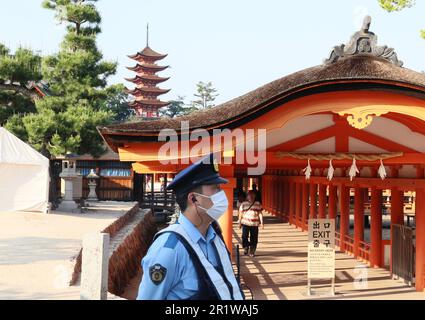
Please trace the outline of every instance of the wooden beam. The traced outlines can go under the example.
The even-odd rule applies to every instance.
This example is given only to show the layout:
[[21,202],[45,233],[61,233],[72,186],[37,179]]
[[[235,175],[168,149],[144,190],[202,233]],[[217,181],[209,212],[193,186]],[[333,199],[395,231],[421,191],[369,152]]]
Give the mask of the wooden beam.
[[[332,181],[328,181],[326,177],[313,177],[309,178],[311,183],[331,185],[344,185],[348,187],[364,187],[362,188],[370,187],[374,187],[377,189],[388,189],[397,188],[400,190],[408,190],[425,189],[425,179],[419,179],[397,178],[395,179],[391,178],[383,180],[379,178],[356,178],[352,181],[346,177],[334,177]],[[291,176],[289,177],[284,177],[289,181],[294,182],[302,182],[306,178],[301,176]]]

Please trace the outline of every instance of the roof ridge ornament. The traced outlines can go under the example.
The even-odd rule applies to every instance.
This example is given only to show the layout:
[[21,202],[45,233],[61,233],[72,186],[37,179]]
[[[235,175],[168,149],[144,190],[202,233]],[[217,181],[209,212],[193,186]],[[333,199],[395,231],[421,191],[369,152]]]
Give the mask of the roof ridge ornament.
[[378,46],[377,41],[377,36],[373,32],[369,31],[372,18],[369,15],[364,18],[363,24],[360,31],[359,31],[354,34],[346,45],[342,44],[334,47],[328,59],[325,60],[325,64],[329,64],[337,62],[341,58],[356,55],[370,55],[382,58],[396,65],[401,67],[403,66],[403,62],[399,60],[394,49],[387,46]]

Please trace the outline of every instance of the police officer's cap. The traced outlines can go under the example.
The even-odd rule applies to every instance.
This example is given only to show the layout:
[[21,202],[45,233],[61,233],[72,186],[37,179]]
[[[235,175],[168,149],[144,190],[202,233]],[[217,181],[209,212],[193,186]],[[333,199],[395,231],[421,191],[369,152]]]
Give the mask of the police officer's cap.
[[218,162],[213,153],[212,153],[197,162],[191,165],[183,170],[177,174],[171,183],[167,186],[166,190],[174,190],[174,192],[180,194],[191,190],[201,185],[222,184],[228,183],[228,180],[222,178],[219,174]]

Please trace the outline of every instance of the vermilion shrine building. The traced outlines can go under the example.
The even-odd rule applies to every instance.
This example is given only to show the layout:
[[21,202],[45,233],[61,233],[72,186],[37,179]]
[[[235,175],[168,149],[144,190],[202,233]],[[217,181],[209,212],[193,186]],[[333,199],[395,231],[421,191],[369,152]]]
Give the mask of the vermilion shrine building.
[[[366,20],[362,30],[354,34],[348,44],[335,47],[329,58],[322,64],[284,77],[212,109],[193,113],[180,118],[151,120],[113,125],[98,129],[110,147],[119,153],[120,161],[132,161],[134,170],[139,173],[175,173],[187,165],[162,165],[158,156],[159,149],[165,142],[158,142],[158,135],[161,129],[175,129],[182,138],[181,121],[189,121],[191,131],[201,128],[209,130],[218,129],[267,129],[266,173],[258,177],[264,208],[274,215],[286,219],[292,224],[306,230],[309,217],[339,218],[338,243],[341,249],[369,261],[372,266],[383,267],[384,247],[392,242],[382,240],[383,192],[391,191],[390,209],[392,229],[404,224],[404,192],[412,191],[416,228],[415,259],[416,289],[422,291],[425,286],[425,74],[404,68],[393,49],[377,45],[377,38],[369,29],[370,21]],[[247,176],[248,163],[236,163],[237,148],[231,150],[221,150],[224,158],[232,160],[230,164],[220,166],[221,174],[231,182],[223,187],[232,204],[236,179]],[[229,208],[225,217],[220,221],[227,244],[231,248],[233,208]],[[365,242],[364,236],[365,208],[370,206],[371,232],[370,242]],[[349,234],[349,219],[350,209],[354,214],[354,232]],[[304,174],[309,160],[312,171],[309,180]],[[328,178],[330,159],[335,170],[333,177]],[[353,157],[360,171],[350,178],[353,172]],[[354,201],[350,204],[350,191]]]

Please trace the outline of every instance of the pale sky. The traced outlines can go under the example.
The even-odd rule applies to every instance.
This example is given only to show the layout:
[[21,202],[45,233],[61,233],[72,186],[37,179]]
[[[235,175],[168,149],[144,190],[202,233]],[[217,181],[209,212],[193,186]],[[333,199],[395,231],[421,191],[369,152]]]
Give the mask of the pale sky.
[[[173,89],[162,99],[169,100],[183,94],[188,102],[192,99],[197,81],[212,81],[220,94],[216,102],[221,103],[241,95],[269,82],[294,72],[320,64],[329,54],[333,46],[347,42],[352,34],[359,29],[364,15],[369,13],[372,17],[371,31],[377,33],[379,44],[394,47],[405,67],[418,71],[425,71],[425,40],[420,38],[419,30],[425,29],[425,1],[418,1],[413,8],[390,14],[381,9],[376,0],[229,0],[100,0],[97,5],[102,15],[102,32],[97,43],[105,58],[119,62],[117,74],[110,79],[110,83],[123,83],[132,86],[122,78],[134,75],[124,67],[135,65],[127,56],[144,48],[146,41],[146,22],[150,24],[150,47],[161,53],[169,53],[168,57],[161,62],[172,67],[159,75],[172,77],[160,87]],[[54,21],[53,12],[42,8],[40,0],[0,0],[0,41],[13,49],[20,45],[48,54],[56,52],[64,32],[64,26]]]

